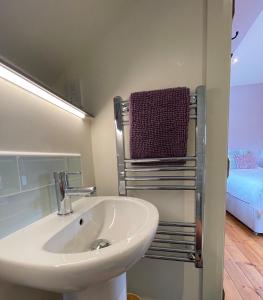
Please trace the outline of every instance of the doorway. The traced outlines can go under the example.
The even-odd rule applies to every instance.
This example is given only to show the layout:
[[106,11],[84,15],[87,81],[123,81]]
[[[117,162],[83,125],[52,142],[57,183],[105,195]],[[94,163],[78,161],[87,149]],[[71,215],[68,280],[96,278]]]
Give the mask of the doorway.
[[263,1],[247,1],[237,0],[232,30],[233,37],[232,44],[231,78],[230,99],[229,124],[228,156],[230,164],[230,170],[227,182],[226,218],[225,227],[225,259],[224,280],[225,300],[232,300],[263,299],[263,56]]

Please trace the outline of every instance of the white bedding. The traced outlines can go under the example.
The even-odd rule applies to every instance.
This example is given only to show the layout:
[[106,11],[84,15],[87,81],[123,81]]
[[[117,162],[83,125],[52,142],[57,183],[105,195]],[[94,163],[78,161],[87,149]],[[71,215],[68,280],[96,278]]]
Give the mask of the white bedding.
[[263,168],[258,168],[254,169],[231,169],[227,182],[227,191],[232,195],[251,205],[253,207],[259,209],[263,209]]

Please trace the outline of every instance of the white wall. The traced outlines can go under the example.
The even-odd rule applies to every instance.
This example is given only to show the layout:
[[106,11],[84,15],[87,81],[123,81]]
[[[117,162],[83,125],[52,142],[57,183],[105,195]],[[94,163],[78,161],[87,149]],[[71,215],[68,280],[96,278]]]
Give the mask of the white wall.
[[[119,20],[117,26],[109,29],[109,35],[100,38],[100,43],[90,50],[90,59],[85,66],[91,109],[96,116],[92,129],[92,141],[94,156],[95,176],[99,194],[117,194],[116,157],[112,98],[118,94],[127,99],[132,91],[136,91],[184,85],[188,86],[193,90],[198,84],[206,84],[208,92],[208,127],[206,170],[207,174],[205,195],[204,240],[204,270],[198,270],[188,264],[143,260],[128,273],[129,289],[134,290],[145,296],[160,300],[178,299],[182,300],[201,299],[211,300],[222,299],[223,283],[222,279],[223,263],[226,164],[229,74],[231,21],[231,0],[217,1],[210,0],[204,1],[168,1],[140,1],[140,6],[129,12],[123,12],[124,18]],[[192,217],[192,205],[189,194],[176,194],[169,192],[165,194],[148,192],[135,194],[157,204],[162,219],[177,219],[185,220]],[[203,296],[199,295],[203,286]]]
[[99,191],[103,194],[117,193],[115,138],[113,116],[113,97],[117,95],[128,98],[131,92],[136,91],[187,85],[193,90],[198,85],[203,84],[203,75],[202,71],[203,65],[203,1],[180,1],[166,0],[161,2],[145,0],[132,10],[123,13],[125,17],[117,22],[116,26],[110,29],[108,35],[103,37],[94,49],[90,49],[88,63],[85,67],[89,96],[87,100],[92,113],[96,115],[92,128],[93,145],[94,151],[95,175]]
[[[261,11],[257,17],[255,16],[254,22],[249,29],[246,34],[241,41],[238,47],[234,52],[233,59],[236,60],[236,63],[232,64],[231,71],[231,86],[243,85],[247,85],[251,84],[262,83],[263,79],[263,66],[262,57],[263,47],[263,43],[262,39],[257,38],[262,35],[263,19],[263,5],[262,1],[257,1],[261,7]],[[239,40],[242,37],[238,37]]]
[[[96,116],[92,126],[92,140],[96,183],[99,195],[108,195],[117,194],[117,182],[116,159],[113,105],[113,97],[117,95],[128,98],[131,92],[178,86],[187,86],[193,90],[199,85],[204,83],[204,60],[203,55],[205,50],[204,31],[204,0],[186,1],[176,1],[172,0],[158,1],[145,0],[140,2],[127,12],[123,10],[123,18],[118,20],[115,26],[109,29],[108,35],[101,37],[100,42],[90,49],[87,63],[83,67],[89,93],[89,108]],[[128,289],[147,297],[160,300],[182,299],[187,300],[195,300],[200,299],[201,271],[194,268],[192,264],[148,260],[144,259],[133,268],[128,274]],[[194,209],[193,195],[189,193],[163,192],[138,192],[133,194],[153,202],[157,205],[163,220],[192,220]],[[188,288],[191,281],[191,289]]]
[[0,150],[11,151],[59,152],[80,153],[82,156],[82,167],[85,184],[90,184],[94,183],[91,147],[90,120],[87,119],[83,120],[39,98],[8,82],[1,79],[0,84],[1,109],[0,110],[0,139],[1,143]]
[[[90,121],[86,120],[84,121],[60,109],[17,87],[1,79],[0,80],[0,150],[13,151],[59,152],[80,153],[82,156],[82,167],[85,184],[94,185],[91,145],[90,128]],[[46,300],[61,299],[60,295],[44,292],[23,287],[19,287],[11,284],[0,283],[0,300],[25,300]]]
[[226,184],[227,156],[227,135],[230,73],[230,47],[231,25],[231,12],[232,0],[224,0],[220,1],[208,0],[207,5],[206,30],[206,60],[204,65],[205,70],[207,93],[207,139],[206,172],[204,214],[204,263],[202,284],[203,288],[203,295],[202,300],[222,300],[223,275],[224,251],[224,234],[225,212]]
[[262,116],[263,112],[263,83],[259,84],[255,84],[240,86],[235,86],[231,87],[230,101],[229,116],[229,149],[231,150],[243,148],[252,150],[256,152],[263,149],[263,120]]

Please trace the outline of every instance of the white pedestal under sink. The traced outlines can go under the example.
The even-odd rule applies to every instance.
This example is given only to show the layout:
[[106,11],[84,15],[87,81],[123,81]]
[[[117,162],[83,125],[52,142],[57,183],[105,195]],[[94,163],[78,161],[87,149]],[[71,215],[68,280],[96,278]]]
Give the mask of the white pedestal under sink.
[[105,282],[98,283],[91,286],[85,290],[77,292],[64,293],[63,298],[63,300],[119,300],[127,300],[126,277],[126,273],[123,273],[123,274],[117,277],[111,279]]
[[[21,285],[62,293],[65,300],[126,300],[126,273],[145,253],[153,240],[158,224],[158,213],[156,208],[149,202],[137,198],[117,197],[96,197],[82,198],[73,204],[74,213],[66,216],[59,216],[55,213],[48,216],[0,240],[0,278]],[[94,250],[93,245],[102,239],[110,242],[103,248]]]

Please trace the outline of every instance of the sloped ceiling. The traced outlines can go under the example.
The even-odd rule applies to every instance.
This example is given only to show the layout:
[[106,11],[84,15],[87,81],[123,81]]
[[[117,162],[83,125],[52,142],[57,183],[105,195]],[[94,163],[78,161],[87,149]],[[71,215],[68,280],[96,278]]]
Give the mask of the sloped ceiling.
[[254,84],[263,83],[263,11],[262,11],[247,32],[245,36],[234,53],[232,61],[231,70],[231,86]]
[[6,58],[37,78],[44,82],[51,82],[63,72],[72,61],[78,59],[80,51],[89,51],[89,46],[96,42],[105,32],[109,31],[112,25],[118,23],[119,18],[125,17],[124,11],[128,10],[130,5],[135,5],[139,1],[107,0],[18,0],[0,0],[0,55]]
[[[84,58],[83,53],[87,52],[86,59],[90,48],[126,16],[134,8],[140,4],[141,0],[36,0],[0,0],[0,54],[19,66],[27,72],[42,81],[50,85],[66,71],[68,66]],[[261,36],[263,32],[262,14],[258,18],[257,22],[253,23],[263,8],[263,0],[236,0],[236,13],[233,24],[233,34],[238,29],[240,33],[237,39],[233,41],[232,46],[234,57],[238,58],[238,63],[232,65],[232,85],[236,85],[263,82],[263,60],[260,55],[263,51],[263,44]]]
[[232,52],[235,52],[242,40],[245,36],[257,17],[259,15],[263,8],[263,1],[261,0],[236,0],[236,8],[235,15],[233,20],[232,29],[232,36],[234,36],[237,30],[239,33],[238,38],[232,41]]

